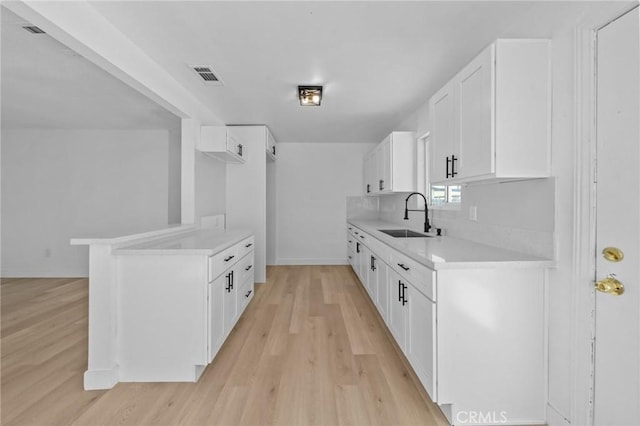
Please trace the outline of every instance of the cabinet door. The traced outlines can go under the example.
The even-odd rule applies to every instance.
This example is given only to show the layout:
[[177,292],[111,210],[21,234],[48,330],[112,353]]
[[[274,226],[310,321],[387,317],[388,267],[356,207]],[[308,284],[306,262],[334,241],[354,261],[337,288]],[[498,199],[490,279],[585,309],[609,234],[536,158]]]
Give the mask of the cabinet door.
[[371,252],[367,247],[360,243],[360,264],[359,262],[360,270],[360,279],[369,294],[371,295],[370,288],[370,260]]
[[223,302],[225,338],[235,323],[237,312],[237,291],[236,286],[234,283],[234,277],[236,274],[233,269],[230,269],[221,276],[223,280],[223,294],[224,298]]
[[378,280],[377,270],[379,265],[379,260],[376,255],[372,252],[368,250],[368,278],[367,276],[368,283],[367,288],[372,301],[375,304],[377,304]]
[[406,353],[406,335],[407,311],[406,307],[407,303],[404,297],[406,283],[396,272],[390,269],[389,272],[390,303],[389,308],[389,320],[388,325],[391,332],[400,348]]
[[491,45],[479,55],[455,77],[457,94],[459,125],[459,151],[460,164],[458,177],[465,178],[494,173],[495,169],[494,106],[494,56],[495,46]]
[[387,264],[382,261],[378,258],[376,258],[377,294],[376,304],[380,314],[384,320],[388,325],[389,297],[388,268]]
[[376,174],[376,162],[375,153],[376,152],[372,151],[364,157],[363,166],[364,182],[364,186],[363,190],[365,195],[369,195],[377,191],[377,185],[375,176]]
[[433,401],[437,401],[435,381],[435,376],[436,348],[435,344],[436,332],[436,306],[434,302],[418,291],[410,284],[406,290],[407,305],[408,309],[407,340],[408,358],[414,370]]
[[266,150],[269,158],[273,160],[275,160],[277,155],[276,152],[276,142],[271,133],[267,127],[265,127],[266,141]]
[[225,283],[227,282],[224,274],[208,284],[208,354],[209,362],[211,362],[222,345],[226,335],[225,330],[224,315]]
[[389,192],[393,190],[393,184],[391,174],[392,151],[390,135],[378,146],[377,161],[378,186],[379,192]]
[[362,261],[362,254],[363,246],[360,242],[356,240],[354,243],[355,244],[354,259],[354,270],[359,279],[362,281],[361,269]]
[[430,100],[431,122],[431,156],[430,179],[431,184],[442,183],[451,177],[451,160],[454,155],[458,158],[457,147],[455,141],[455,110],[454,105],[453,82],[449,82],[434,95]]

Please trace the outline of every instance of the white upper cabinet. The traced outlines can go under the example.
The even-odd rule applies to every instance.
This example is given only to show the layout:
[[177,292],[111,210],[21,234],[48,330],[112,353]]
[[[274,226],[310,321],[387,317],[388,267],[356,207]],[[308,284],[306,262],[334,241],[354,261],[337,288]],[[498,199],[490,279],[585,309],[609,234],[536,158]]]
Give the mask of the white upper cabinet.
[[[430,100],[432,149],[431,160],[431,182],[447,179],[456,175],[453,167],[454,163],[459,157],[459,146],[456,142],[455,133],[453,82],[449,82],[434,95]],[[433,142],[437,140],[437,144]]]
[[266,127],[265,126],[266,134],[266,149],[267,159],[271,161],[275,161],[277,156],[277,143],[275,139],[268,128]]
[[233,130],[227,126],[202,126],[200,138],[196,147],[197,150],[209,155],[227,162],[238,163],[244,163],[246,152],[244,145],[233,135]]
[[364,194],[369,195],[376,191],[376,164],[377,159],[375,155],[377,150],[375,150],[365,155],[363,163],[363,170]]
[[541,39],[500,39],[484,50],[466,66],[430,99],[431,131],[432,137],[430,178],[431,184],[450,184],[488,180],[536,178],[550,176],[550,114],[551,110],[550,41]]
[[364,179],[364,195],[373,195],[397,192],[411,192],[415,190],[416,184],[416,153],[415,132],[401,132],[397,131],[390,134],[371,152],[365,156],[363,161]]

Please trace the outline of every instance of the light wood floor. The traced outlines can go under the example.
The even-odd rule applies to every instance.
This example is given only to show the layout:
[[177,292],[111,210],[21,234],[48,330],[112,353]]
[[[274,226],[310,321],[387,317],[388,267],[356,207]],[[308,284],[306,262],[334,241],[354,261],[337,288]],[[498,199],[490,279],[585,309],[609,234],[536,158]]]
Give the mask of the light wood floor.
[[1,425],[12,425],[309,425],[447,425],[446,421],[437,407],[430,402],[385,330],[379,317],[349,266],[269,267],[267,284],[256,286],[256,295],[212,364],[208,366],[198,383],[121,383],[107,391],[83,391],[82,382],[87,359],[87,279],[10,279],[2,281],[1,392]]

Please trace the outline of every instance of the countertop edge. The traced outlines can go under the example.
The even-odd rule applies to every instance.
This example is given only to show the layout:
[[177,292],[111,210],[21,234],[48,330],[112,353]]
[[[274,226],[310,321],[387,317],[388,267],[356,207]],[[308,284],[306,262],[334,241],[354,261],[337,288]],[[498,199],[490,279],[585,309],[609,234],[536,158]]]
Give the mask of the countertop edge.
[[[211,247],[201,248],[135,248],[131,246],[125,246],[114,250],[114,255],[121,255],[164,256],[171,255],[192,256],[201,255],[208,256],[217,254],[247,238],[254,234],[249,230],[240,229],[236,230],[234,229],[225,231],[220,233],[220,242],[214,242]],[[192,233],[175,235],[175,240],[190,234],[199,232],[202,230],[194,230]],[[170,236],[161,240],[164,242],[172,238]]]
[[[553,268],[557,266],[556,261],[549,259],[544,259],[500,260],[462,261],[446,261],[436,262],[407,250],[394,244],[393,237],[382,234],[376,227],[372,227],[370,222],[378,222],[381,226],[390,228],[399,227],[398,225],[390,222],[352,219],[347,219],[347,223],[359,228],[368,233],[373,237],[390,248],[399,252],[409,257],[422,265],[434,270],[457,269],[476,269],[499,268],[526,269],[524,268]],[[483,244],[457,238],[455,240],[466,242],[470,244]],[[523,256],[536,257],[534,256],[523,253]],[[436,238],[450,238],[448,237],[433,237]]]
[[78,238],[70,238],[70,245],[90,245],[94,244],[99,245],[114,245],[127,243],[140,242],[140,240],[159,238],[182,234],[188,232],[197,230],[196,225],[176,225],[167,228],[126,235],[115,237],[100,237]]

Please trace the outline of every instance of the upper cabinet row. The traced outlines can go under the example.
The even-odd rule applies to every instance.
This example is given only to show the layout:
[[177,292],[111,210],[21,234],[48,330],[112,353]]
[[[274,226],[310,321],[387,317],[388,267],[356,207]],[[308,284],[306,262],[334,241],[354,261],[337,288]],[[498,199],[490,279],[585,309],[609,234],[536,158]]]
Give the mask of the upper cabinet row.
[[540,39],[499,39],[478,55],[431,98],[429,103],[432,147],[430,173],[430,183],[435,186],[487,180],[536,178],[550,176],[550,124],[551,110],[550,41]]
[[372,151],[365,156],[363,165],[364,175],[364,193],[368,195],[375,195],[396,192],[411,192],[415,190],[416,183],[415,156],[416,145],[414,132],[392,132]]
[[[202,126],[200,138],[195,149],[224,161],[232,163],[244,163],[247,153],[244,145],[234,133],[234,126]],[[264,126],[265,132],[265,147],[267,160],[275,161],[276,157],[276,148],[277,144],[268,127]]]

